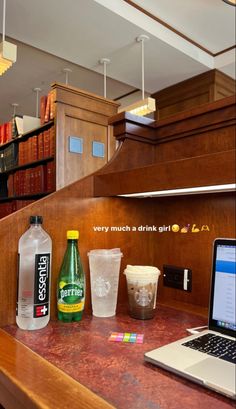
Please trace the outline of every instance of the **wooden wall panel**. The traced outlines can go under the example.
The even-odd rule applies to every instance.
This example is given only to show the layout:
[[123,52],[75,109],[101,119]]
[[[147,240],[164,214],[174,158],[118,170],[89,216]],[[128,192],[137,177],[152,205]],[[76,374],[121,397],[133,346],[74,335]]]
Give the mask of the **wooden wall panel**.
[[[65,171],[64,180],[65,186],[83,177],[92,173],[105,165],[108,160],[108,151],[107,147],[108,143],[108,133],[107,126],[96,124],[79,119],[70,117],[71,116],[66,115],[65,120],[65,138],[64,161],[65,165],[64,169]],[[83,139],[83,154],[69,152],[68,146],[69,142],[69,136],[75,136]],[[104,144],[104,158],[92,156],[92,145],[93,141],[99,142]]]
[[167,136],[166,140],[163,138],[161,143],[158,146],[155,153],[155,162],[159,162],[166,161],[176,160],[184,158],[189,158],[216,152],[220,152],[235,149],[235,124],[232,124],[226,127],[224,126],[210,129],[205,129],[198,131],[198,133],[192,135],[190,131],[185,137],[174,140],[169,144]]
[[[225,194],[211,194],[186,196],[171,198],[154,199],[155,203],[154,214],[155,224],[169,226],[177,223],[181,228],[190,224],[188,233],[170,232],[156,233],[156,240],[154,240],[154,264],[163,271],[163,264],[169,264],[192,269],[193,280],[191,293],[166,287],[163,286],[163,275],[161,278],[158,290],[158,296],[159,300],[166,302],[176,301],[190,303],[204,307],[208,307],[209,297],[212,256],[212,244],[215,238],[223,237],[230,238],[235,238],[235,198],[233,193]],[[193,223],[200,231],[196,233],[192,233]],[[208,226],[210,231],[201,231],[202,225]]]
[[156,120],[168,117],[180,112],[187,111],[195,107],[218,100],[219,99],[235,94],[235,80],[223,73],[215,69],[214,69],[191,78],[159,91],[153,94],[152,97],[156,99],[156,103],[157,109],[155,115]]
[[[0,244],[1,248],[0,257],[0,278],[1,282],[0,291],[1,308],[0,313],[0,326],[15,322],[16,291],[17,275],[17,248],[19,238],[28,226],[29,215],[38,214],[43,216],[44,222],[43,226],[52,238],[53,244],[52,271],[51,314],[52,318],[56,319],[56,282],[62,260],[66,247],[66,230],[71,229],[78,229],[80,233],[79,247],[87,278],[87,288],[86,309],[91,311],[89,273],[87,252],[92,249],[120,247],[123,254],[121,272],[128,263],[135,263],[148,264],[153,254],[152,247],[153,245],[149,238],[143,242],[138,235],[134,234],[130,231],[98,232],[94,230],[94,226],[130,226],[134,224],[141,225],[146,223],[146,217],[150,208],[147,202],[141,202],[137,199],[131,202],[120,198],[92,198],[93,177],[88,177],[24,208],[0,221]],[[120,277],[123,289],[119,294],[119,303],[124,301],[127,297],[126,290],[124,292],[124,277]]]
[[[108,161],[115,151],[115,140],[112,136],[112,127],[108,123],[108,118],[116,113],[119,105],[113,101],[107,99],[84,91],[79,89],[61,84],[53,84],[52,88],[55,95],[56,123],[56,186],[57,190],[95,171],[103,166]],[[84,141],[84,151],[82,154],[70,153],[68,149],[68,135],[82,137]],[[92,140],[96,140],[105,144],[105,158],[96,158],[92,156]]]
[[[131,169],[123,172],[125,176],[129,175],[125,183],[139,191],[152,186],[152,182],[159,180],[163,189],[171,182],[173,187],[182,186],[183,181],[199,183],[204,181],[208,184],[225,183],[234,177],[235,156],[233,150],[226,152],[226,147],[233,146],[234,136],[232,132],[232,98],[222,103],[217,102],[207,108],[174,118],[172,122],[168,120],[164,121],[165,126],[156,128],[158,138],[153,138],[153,127],[148,123],[147,129],[142,130],[145,124],[139,119],[134,127],[128,118],[128,128],[125,123],[118,129],[124,128],[119,139],[124,140],[116,156],[106,167],[94,174],[78,181],[1,220],[0,225],[0,326],[15,322],[17,262],[17,246],[20,235],[27,229],[29,216],[33,214],[43,215],[45,228],[51,236],[53,241],[52,282],[52,318],[56,318],[56,281],[66,246],[66,229],[80,229],[80,250],[88,282],[86,308],[91,311],[88,261],[87,252],[95,248],[105,248],[120,247],[124,254],[121,271],[129,264],[157,265],[161,270],[164,263],[187,266],[193,269],[193,290],[191,294],[163,288],[161,281],[158,293],[159,299],[168,303],[179,301],[206,307],[208,300],[211,245],[214,238],[221,236],[233,237],[235,233],[235,207],[234,198],[231,193],[167,198],[129,199],[114,197],[94,197],[94,191],[98,192],[95,180],[108,180],[106,195],[116,194],[121,185],[117,170],[123,166]],[[210,231],[185,234],[171,232],[139,231],[139,226],[168,226],[175,223],[182,225],[186,224],[209,225]],[[200,157],[196,156],[174,162],[174,166],[170,169],[169,162],[155,163],[155,153],[160,147],[164,140],[169,142],[166,146],[165,159],[176,150],[180,156],[184,156],[184,146],[188,155],[195,150]],[[121,273],[119,295],[119,305],[127,301],[125,278]],[[186,141],[181,132],[190,133],[194,130],[191,141],[191,150],[186,145]],[[184,144],[177,149],[176,140],[171,137],[176,136]],[[108,232],[94,230],[96,226],[109,228]],[[65,108],[58,105],[58,109],[65,117]],[[124,227],[119,231],[111,231],[111,227]],[[140,164],[144,166],[140,169],[132,170]],[[125,117],[119,115],[119,120],[126,121]],[[77,126],[77,117],[73,126]],[[132,231],[132,227],[136,227],[137,231]],[[207,156],[202,154],[208,150]],[[147,138],[150,130],[151,137]],[[221,151],[213,154],[217,149]],[[209,171],[214,168],[214,173]]]

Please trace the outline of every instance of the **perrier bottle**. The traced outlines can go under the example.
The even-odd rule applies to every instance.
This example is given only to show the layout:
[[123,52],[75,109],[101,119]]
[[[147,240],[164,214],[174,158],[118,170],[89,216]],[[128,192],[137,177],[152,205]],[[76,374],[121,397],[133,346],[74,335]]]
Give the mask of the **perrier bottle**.
[[85,300],[85,277],[82,265],[78,248],[78,244],[79,232],[76,230],[67,231],[67,247],[58,278],[57,293],[57,297],[58,319],[65,322],[80,321],[83,313]]

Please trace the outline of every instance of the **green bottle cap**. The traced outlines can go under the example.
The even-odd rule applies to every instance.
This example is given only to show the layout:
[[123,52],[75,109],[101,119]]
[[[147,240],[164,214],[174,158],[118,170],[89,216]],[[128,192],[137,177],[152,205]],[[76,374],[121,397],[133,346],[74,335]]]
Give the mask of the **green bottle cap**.
[[72,239],[70,240],[77,239],[79,238],[79,231],[77,230],[68,230],[67,233],[67,239]]

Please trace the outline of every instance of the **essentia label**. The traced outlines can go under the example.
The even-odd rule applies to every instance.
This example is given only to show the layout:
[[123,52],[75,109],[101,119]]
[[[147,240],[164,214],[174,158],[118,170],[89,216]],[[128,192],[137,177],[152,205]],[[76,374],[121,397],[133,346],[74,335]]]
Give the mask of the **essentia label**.
[[50,272],[50,253],[46,253],[42,254],[35,254],[35,274],[34,297],[34,318],[42,317],[48,315],[49,311],[49,294],[50,276],[49,278]]

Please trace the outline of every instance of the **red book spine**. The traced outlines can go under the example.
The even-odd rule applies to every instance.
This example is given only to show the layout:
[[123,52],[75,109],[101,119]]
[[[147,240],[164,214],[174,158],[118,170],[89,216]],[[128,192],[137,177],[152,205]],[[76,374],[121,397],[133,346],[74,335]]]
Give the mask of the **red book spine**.
[[32,161],[32,138],[29,138],[27,141],[26,159],[26,163],[31,163]]
[[45,191],[44,174],[44,169],[43,165],[39,165],[41,166],[38,166],[38,184],[39,182],[38,189],[39,189],[38,193],[43,193]]
[[8,123],[5,123],[4,125],[5,131],[4,129],[5,139],[4,141],[5,143],[9,141],[8,137],[9,139],[8,132],[9,132],[8,127]]
[[41,96],[40,101],[40,119],[41,125],[43,125],[45,121],[45,116],[47,101],[47,96]]
[[42,131],[38,136],[38,158],[39,160],[43,159],[44,155],[44,135]]
[[50,99],[48,94],[47,99],[47,101],[45,111],[44,122],[48,122],[50,118]]
[[7,128],[8,130],[7,132],[8,136],[8,140],[7,138],[8,141],[12,140],[12,121],[9,121],[7,124]]
[[26,193],[34,194],[35,192],[35,168],[31,168],[33,169],[29,169],[29,187],[28,185],[29,191]]
[[23,154],[24,148],[24,143],[22,142],[18,144],[18,164],[19,166],[23,164],[24,162],[23,163],[24,157],[24,152]]
[[24,194],[26,188],[26,185],[25,170],[20,170],[19,173],[19,196],[25,195]]
[[5,127],[3,123],[0,127],[0,143],[2,144],[4,143],[5,135]]
[[27,141],[24,141],[19,144],[21,151],[21,162],[20,164],[22,165],[26,163],[27,159]]
[[45,130],[44,133],[44,158],[46,158],[50,156],[50,137],[49,130]]
[[8,189],[8,197],[10,197],[14,196],[14,175],[12,174],[11,173],[8,177],[7,185]]
[[55,126],[52,126],[49,130],[49,156],[54,156],[55,154]]
[[25,179],[24,175],[25,176],[24,170],[20,170],[19,173],[19,190],[18,195],[21,196],[24,194],[24,189]]
[[31,180],[31,176],[32,168],[31,170],[30,168],[25,170],[25,189],[24,194],[30,194],[31,192],[31,184],[30,186]]
[[15,196],[18,196],[19,195],[18,191],[19,193],[19,171],[17,171],[16,173],[15,171],[14,178],[14,192]]
[[31,140],[31,161],[37,161],[38,157],[38,138],[36,134],[35,136],[34,136],[30,138]]
[[54,162],[50,162],[46,164],[45,169],[45,191],[47,192],[51,192],[55,190],[55,169]]
[[8,142],[8,123],[5,123],[4,126],[5,130],[4,128],[4,141],[5,143]]
[[55,91],[53,90],[51,90],[49,94],[50,102],[50,116],[49,114],[50,120],[53,120],[55,117]]

